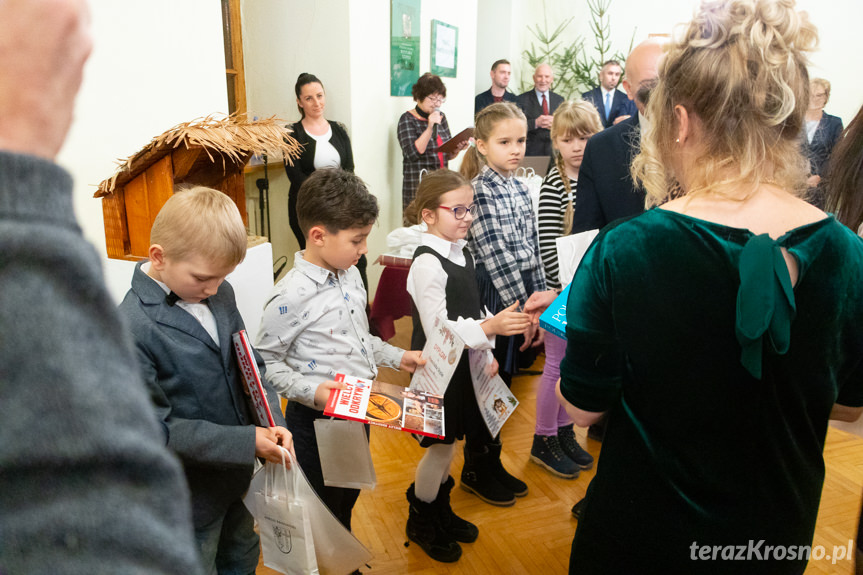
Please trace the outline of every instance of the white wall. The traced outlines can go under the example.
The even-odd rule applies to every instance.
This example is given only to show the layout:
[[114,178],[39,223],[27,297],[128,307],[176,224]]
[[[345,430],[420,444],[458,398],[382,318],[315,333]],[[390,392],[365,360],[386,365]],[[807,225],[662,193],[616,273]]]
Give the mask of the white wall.
[[75,185],[75,210],[86,236],[102,254],[106,252],[101,201],[92,198],[98,183],[114,174],[117,161],[135,153],[153,138],[176,124],[213,113],[227,111],[220,4],[207,0],[155,0],[141,1],[90,0],[94,49],[86,68],[83,85],[77,100],[75,120],[58,161],[73,174]]
[[[390,3],[377,0],[355,0],[350,3],[351,41],[350,49],[352,86],[351,103],[353,111],[352,133],[357,171],[377,196],[382,208],[379,224],[370,239],[370,255],[386,252],[386,233],[401,225],[402,156],[396,133],[398,120],[402,113],[415,106],[412,97],[390,97],[389,72],[389,33]],[[475,77],[476,25],[476,0],[424,0],[421,7],[420,75],[430,70],[430,51],[431,21],[435,19],[458,27],[458,61],[456,78],[442,78],[447,89],[447,101],[442,108],[454,133],[472,124]],[[449,165],[455,169],[459,164],[457,160]]]
[[[351,92],[348,13],[347,0],[323,0],[312,2],[293,0],[243,0],[242,7],[244,55],[248,115],[263,117],[275,116],[291,124],[300,119],[294,88],[299,73],[312,73],[322,81],[327,95],[327,117],[345,124],[352,138],[350,96]],[[288,224],[288,194],[290,185],[280,158],[269,158],[270,241],[273,245],[274,258],[287,257],[288,261],[285,271],[292,266],[294,254],[300,247]],[[257,197],[255,181],[264,175],[259,171],[246,177],[247,196]]]
[[[399,116],[414,105],[412,98],[389,96],[389,40],[390,3],[377,0],[328,0],[309,3],[296,0],[246,0],[243,4],[243,31],[248,105],[250,114],[265,116],[274,115],[292,122],[299,118],[295,103],[294,83],[300,72],[314,73],[323,82],[327,95],[327,118],[345,123],[352,140],[356,170],[379,200],[382,215],[369,240],[370,262],[386,250],[386,233],[401,225],[401,155],[396,136],[396,127]],[[458,130],[471,123],[474,91],[476,36],[476,0],[427,0],[422,3],[420,73],[430,69],[431,19],[437,19],[458,27],[458,78],[444,78],[448,103],[443,107],[453,130]],[[288,182],[281,167],[275,164],[270,171],[270,203],[274,256],[287,255],[292,264],[296,243],[288,227],[287,208]],[[371,289],[375,289],[381,267],[369,265]]]

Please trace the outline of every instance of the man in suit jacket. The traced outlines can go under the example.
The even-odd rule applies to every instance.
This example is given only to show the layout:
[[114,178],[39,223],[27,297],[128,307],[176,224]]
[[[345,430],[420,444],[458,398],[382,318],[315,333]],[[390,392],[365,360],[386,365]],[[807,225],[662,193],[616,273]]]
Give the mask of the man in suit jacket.
[[630,166],[632,159],[637,152],[640,139],[640,117],[644,112],[650,89],[656,84],[658,62],[663,50],[663,40],[651,38],[634,48],[627,59],[626,76],[623,83],[629,99],[633,101],[639,113],[595,135],[588,141],[579,175],[573,218],[573,233],[602,228],[607,224],[622,217],[637,215],[644,210],[644,190],[635,187],[630,175]]
[[511,65],[509,61],[505,59],[501,59],[494,62],[491,69],[490,76],[492,81],[492,85],[490,89],[475,96],[475,115],[484,108],[496,102],[516,102],[516,96],[511,92],[507,90],[511,74]]
[[536,69],[533,76],[535,85],[533,89],[518,96],[517,103],[526,116],[528,127],[526,150],[525,156],[550,156],[552,151],[550,133],[553,113],[563,101],[563,97],[551,91],[551,87],[554,79],[553,72],[549,64],[540,64]]
[[633,101],[623,92],[616,89],[621,76],[622,70],[619,62],[615,60],[609,60],[602,65],[599,77],[600,81],[600,86],[582,94],[583,99],[591,102],[598,110],[603,123],[603,127],[607,128],[637,113],[637,109]]

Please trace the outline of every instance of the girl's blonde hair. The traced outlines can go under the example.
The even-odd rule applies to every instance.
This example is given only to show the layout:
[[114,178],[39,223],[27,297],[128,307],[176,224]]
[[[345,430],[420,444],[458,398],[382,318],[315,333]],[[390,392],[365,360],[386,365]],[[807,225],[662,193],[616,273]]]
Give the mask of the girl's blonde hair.
[[179,189],[168,199],[155,218],[150,235],[150,244],[160,244],[166,257],[178,261],[186,261],[191,257],[198,256],[221,265],[236,266],[244,259],[247,246],[247,235],[244,223],[236,205],[226,194],[211,188],[197,186],[186,189]]
[[[499,102],[490,105],[480,111],[475,117],[474,138],[478,140],[488,140],[497,124],[501,121],[511,119],[519,119],[527,125],[526,115],[516,105],[510,102]],[[485,160],[474,145],[468,148],[460,168],[460,173],[469,180],[473,179],[480,171],[485,163]]]
[[574,138],[589,137],[603,129],[599,113],[593,104],[584,100],[564,101],[554,113],[550,135],[553,147],[553,153],[554,161],[565,190],[568,200],[564,216],[562,235],[567,235],[572,231],[573,211],[573,198],[570,182],[562,156],[554,146],[554,142],[559,138]]
[[424,209],[434,210],[440,206],[440,197],[446,193],[466,186],[470,188],[470,183],[460,173],[447,169],[439,169],[428,173],[422,177],[414,200],[405,208],[404,219],[411,225],[417,224],[422,221],[422,213]]
[[[646,206],[658,205],[683,193],[672,166],[679,124],[675,112],[676,105],[683,106],[694,120],[690,125],[699,132],[704,148],[688,165],[689,193],[713,192],[723,194],[738,186],[744,199],[762,183],[772,183],[790,190],[801,192],[808,166],[800,151],[799,139],[809,98],[806,52],[817,46],[817,32],[805,13],[797,13],[794,0],[705,0],[696,15],[669,48],[659,67],[659,81],[649,100],[647,111],[650,125],[642,127],[641,150],[632,163],[633,180],[642,184],[647,191]],[[736,192],[728,197],[742,197]]]

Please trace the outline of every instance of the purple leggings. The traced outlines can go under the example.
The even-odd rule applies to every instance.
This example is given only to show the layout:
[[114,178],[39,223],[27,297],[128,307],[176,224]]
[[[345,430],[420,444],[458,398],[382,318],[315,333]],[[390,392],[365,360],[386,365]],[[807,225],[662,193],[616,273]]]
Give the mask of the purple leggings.
[[571,419],[558,401],[555,390],[556,383],[560,375],[560,364],[565,355],[567,341],[549,332],[545,332],[545,365],[537,394],[535,435],[557,435],[559,427],[563,427],[572,423]]

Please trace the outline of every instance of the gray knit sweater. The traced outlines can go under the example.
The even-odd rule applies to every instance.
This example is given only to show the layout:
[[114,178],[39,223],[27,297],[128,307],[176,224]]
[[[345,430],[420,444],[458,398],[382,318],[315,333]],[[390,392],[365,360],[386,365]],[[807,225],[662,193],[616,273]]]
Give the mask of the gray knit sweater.
[[37,158],[0,152],[0,575],[32,574],[171,573],[186,575],[200,573],[194,546],[188,494],[179,464],[169,452],[140,378],[129,341],[103,282],[99,258],[74,221],[70,175],[54,164]]

